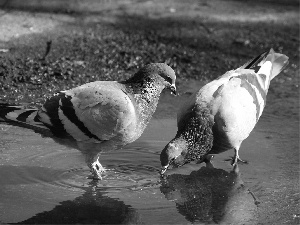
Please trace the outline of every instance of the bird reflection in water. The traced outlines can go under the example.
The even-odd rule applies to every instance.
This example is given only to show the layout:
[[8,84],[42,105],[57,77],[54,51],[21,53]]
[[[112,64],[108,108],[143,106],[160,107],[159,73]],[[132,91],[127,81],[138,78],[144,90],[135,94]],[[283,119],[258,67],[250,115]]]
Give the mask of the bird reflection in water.
[[190,175],[174,174],[162,178],[162,182],[161,191],[167,199],[176,203],[176,207],[180,214],[184,215],[187,220],[193,222],[227,224],[250,224],[252,225],[257,223],[257,209],[258,202],[250,191],[245,186],[241,178],[238,166],[237,164],[230,173],[222,169],[216,169],[211,166],[207,167],[203,167],[197,171],[193,171]]
[[142,224],[141,219],[139,214],[130,205],[126,205],[124,202],[104,195],[105,190],[101,189],[97,187],[97,181],[92,180],[89,184],[85,191],[83,195],[78,197],[73,200],[63,201],[53,209],[50,211],[46,211],[38,214],[24,221],[20,222],[20,224]]

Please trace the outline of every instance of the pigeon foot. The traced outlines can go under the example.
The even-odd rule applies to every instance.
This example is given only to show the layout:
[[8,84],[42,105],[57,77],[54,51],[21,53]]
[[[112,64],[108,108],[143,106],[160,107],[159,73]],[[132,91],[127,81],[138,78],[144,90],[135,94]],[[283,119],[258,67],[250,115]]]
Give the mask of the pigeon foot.
[[249,164],[248,163],[248,161],[244,160],[243,160],[238,156],[233,156],[235,157],[231,157],[233,158],[225,161],[231,161],[231,165],[233,166],[237,165],[237,163]]
[[98,158],[96,161],[91,164],[91,171],[92,175],[91,178],[95,180],[102,180],[102,175],[106,170],[100,163],[98,160]]

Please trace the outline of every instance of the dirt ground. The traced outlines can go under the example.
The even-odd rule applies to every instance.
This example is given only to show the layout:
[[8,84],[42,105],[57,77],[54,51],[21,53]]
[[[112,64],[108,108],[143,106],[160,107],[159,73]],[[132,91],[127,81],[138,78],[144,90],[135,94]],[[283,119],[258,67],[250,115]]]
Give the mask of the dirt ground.
[[[276,97],[294,95],[298,95],[299,49],[299,30],[298,1],[274,1],[258,0],[249,2],[216,0],[212,1],[201,1],[189,0],[184,3],[180,1],[139,1],[135,0],[121,1],[97,1],[93,0],[85,1],[29,1],[24,5],[23,1],[2,1],[3,8],[0,12],[0,94],[3,101],[31,102],[40,103],[44,101],[44,97],[50,95],[56,91],[69,88],[87,82],[102,79],[107,80],[111,79],[120,80],[127,78],[140,67],[150,62],[166,62],[175,69],[179,80],[192,78],[205,81],[210,80],[222,74],[226,71],[237,67],[258,54],[271,48],[284,53],[290,57],[290,66],[273,82],[270,92],[276,92]],[[47,42],[51,42],[49,54],[45,57]],[[297,103],[292,103],[296,108]],[[288,88],[279,88],[283,86]]]
[[[236,68],[255,56],[272,48],[277,52],[281,52],[290,57],[290,64],[281,74],[273,80],[269,90],[266,111],[270,114],[287,117],[299,123],[299,0],[256,0],[250,1],[228,0],[189,0],[185,1],[173,0],[164,1],[152,0],[126,0],[122,1],[104,0],[71,1],[65,0],[40,1],[28,0],[25,5],[22,0],[0,0],[0,70],[0,102],[36,105],[43,103],[45,98],[57,91],[66,89],[96,80],[124,80],[144,65],[151,62],[166,62],[177,72],[179,89],[182,82],[191,79],[209,81],[229,70]],[[275,211],[261,212],[260,218],[267,218]]]

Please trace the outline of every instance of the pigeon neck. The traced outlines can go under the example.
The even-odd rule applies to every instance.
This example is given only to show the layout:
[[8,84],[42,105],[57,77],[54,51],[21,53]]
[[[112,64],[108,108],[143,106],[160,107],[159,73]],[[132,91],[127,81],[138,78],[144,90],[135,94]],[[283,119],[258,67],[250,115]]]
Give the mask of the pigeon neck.
[[134,77],[124,82],[125,84],[129,85],[132,89],[134,93],[134,95],[139,97],[149,103],[158,99],[162,91],[165,87],[164,79],[156,74],[152,74],[144,77],[138,77],[134,76]]
[[210,114],[208,110],[203,108],[195,108],[191,113],[187,115],[188,123],[183,122],[181,127],[178,130],[177,134],[175,138],[182,139],[186,141],[187,145],[187,151],[185,157],[186,162],[197,160],[201,160],[211,149],[213,144],[213,131],[212,133],[213,122],[210,117]]
[[141,80],[135,80],[140,82],[133,82],[129,84],[132,90],[136,103],[137,103],[140,117],[141,118],[142,130],[144,129],[151,118],[156,109],[160,95],[165,86],[163,80],[158,77],[153,76],[149,76]]

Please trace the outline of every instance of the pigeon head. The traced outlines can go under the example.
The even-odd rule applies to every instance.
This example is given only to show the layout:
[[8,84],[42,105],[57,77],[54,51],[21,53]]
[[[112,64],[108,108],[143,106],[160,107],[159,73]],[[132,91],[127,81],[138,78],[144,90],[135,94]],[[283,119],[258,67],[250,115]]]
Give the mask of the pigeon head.
[[150,81],[151,83],[154,82],[162,87],[162,89],[166,88],[170,89],[173,94],[176,95],[176,85],[175,87],[176,76],[174,71],[171,67],[164,63],[150,63],[152,64],[148,64],[139,70],[133,77],[128,80],[127,81],[127,82],[136,83],[142,83]]
[[143,73],[148,75],[149,76],[156,76],[156,79],[160,80],[163,83],[164,87],[169,88],[174,95],[176,95],[176,85],[175,87],[176,76],[174,71],[171,67],[164,63],[151,63],[142,68]]
[[150,67],[152,67],[157,71],[158,75],[164,79],[163,81],[165,85],[165,87],[169,88],[174,95],[176,95],[176,85],[175,87],[176,76],[174,71],[171,67],[164,63],[152,63],[154,64],[149,64]]
[[161,173],[162,174],[171,166],[179,167],[185,164],[185,156],[188,150],[188,144],[185,140],[180,138],[175,138],[177,139],[174,139],[165,146],[160,155],[160,159],[162,168]]
[[210,116],[210,112],[206,108],[198,106],[199,107],[193,107],[190,112],[186,114],[184,118],[181,118],[178,124],[178,130],[176,135],[174,139],[168,143],[161,153],[160,158],[162,167],[161,174],[165,173],[165,171],[174,167],[179,167],[192,161],[201,161],[205,156],[211,150],[213,142],[213,135],[212,128],[214,124],[213,120]]

